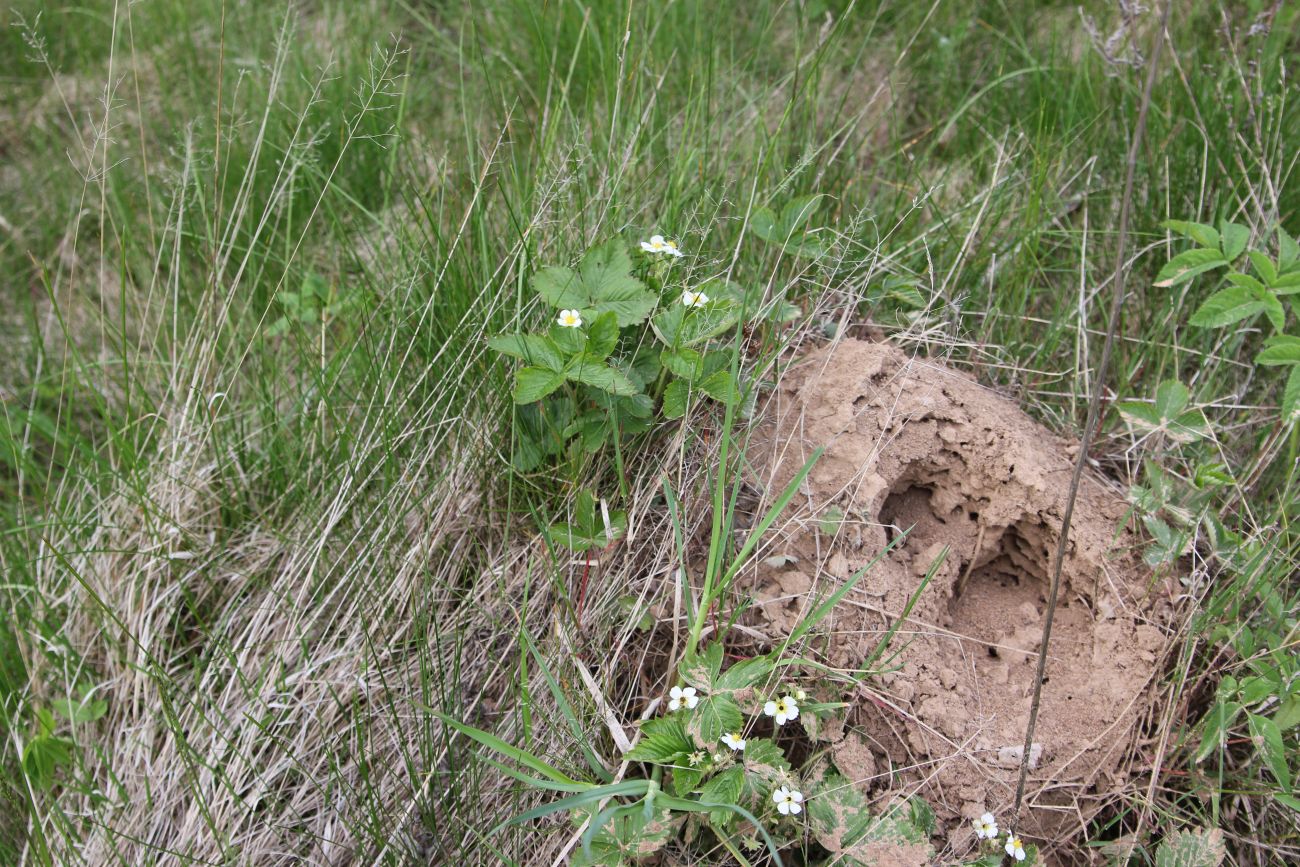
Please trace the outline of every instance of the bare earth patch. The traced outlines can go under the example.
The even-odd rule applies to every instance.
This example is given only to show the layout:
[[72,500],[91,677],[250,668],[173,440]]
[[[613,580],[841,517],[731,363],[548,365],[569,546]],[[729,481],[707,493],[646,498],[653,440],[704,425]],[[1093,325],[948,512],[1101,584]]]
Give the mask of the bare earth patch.
[[[945,546],[949,551],[877,668],[893,669],[867,680],[846,720],[845,732],[829,736],[833,761],[864,788],[905,788],[929,800],[959,851],[970,845],[967,819],[989,810],[1005,816],[1012,805],[1029,710],[1050,572],[1077,446],[1052,434],[1008,401],[940,362],[912,358],[889,344],[848,340],[816,350],[790,370],[770,402],[752,459],[768,491],[780,491],[819,446],[826,448],[784,518],[770,552],[794,558],[768,557],[755,578],[755,626],[779,639],[826,596],[910,528],[905,538],[872,567],[823,625],[830,633],[816,649],[830,665],[850,671],[859,669],[914,595]],[[1133,549],[1136,539],[1121,526],[1126,503],[1097,478],[1085,476],[1074,512],[1031,767],[1026,810],[1017,830],[1051,843],[1070,837],[1127,778],[1122,766],[1165,640],[1160,624],[1168,612]]]

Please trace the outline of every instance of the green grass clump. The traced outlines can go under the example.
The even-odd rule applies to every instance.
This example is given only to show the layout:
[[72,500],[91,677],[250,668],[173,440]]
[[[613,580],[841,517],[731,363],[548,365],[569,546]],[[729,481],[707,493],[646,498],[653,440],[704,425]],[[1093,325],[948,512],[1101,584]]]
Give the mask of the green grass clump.
[[[1123,13],[1110,4],[696,1],[244,4],[213,0],[104,4],[17,0],[0,28],[0,265],[11,290],[0,294],[0,582],[10,629],[0,630],[0,863],[130,863],[178,860],[438,861],[482,851],[484,861],[554,858],[566,829],[515,829],[487,839],[485,828],[534,805],[443,726],[439,713],[494,729],[569,770],[618,755],[585,671],[630,708],[641,661],[629,641],[651,606],[638,546],[653,538],[669,550],[659,582],[706,536],[711,577],[745,544],[733,530],[748,409],[741,400],[577,449],[566,442],[522,468],[518,448],[545,427],[512,404],[513,369],[488,348],[490,336],[542,330],[554,317],[529,288],[541,268],[574,265],[598,243],[669,235],[683,248],[682,286],[728,280],[755,299],[795,304],[801,322],[727,333],[735,376],[764,377],[794,338],[871,318],[902,342],[971,370],[1064,434],[1083,424],[1103,332],[1123,174],[1158,14]],[[1284,5],[1206,3],[1174,15],[1138,161],[1126,297],[1107,401],[1150,402],[1174,380],[1206,431],[1183,444],[1108,412],[1094,457],[1134,493],[1136,515],[1166,557],[1151,557],[1155,577],[1177,576],[1186,616],[1151,724],[1153,773],[1096,817],[1088,838],[1156,850],[1162,836],[1191,824],[1220,829],[1230,857],[1253,863],[1263,842],[1284,861],[1295,855],[1296,679],[1296,424],[1282,416],[1288,369],[1250,363],[1265,346],[1264,320],[1202,328],[1192,316],[1221,285],[1205,276],[1157,287],[1165,263],[1189,246],[1165,221],[1240,224],[1252,248],[1277,258],[1278,230],[1300,231],[1300,187],[1292,181],[1300,123],[1291,76],[1300,12]],[[579,490],[607,494],[630,521],[624,549],[580,558],[537,531],[574,521]],[[69,746],[47,762],[28,749],[44,734]],[[103,717],[78,718],[84,701],[107,702]],[[1284,304],[1280,331],[1295,334],[1296,310]],[[574,704],[564,715],[547,679]],[[590,496],[577,520],[595,527]]]

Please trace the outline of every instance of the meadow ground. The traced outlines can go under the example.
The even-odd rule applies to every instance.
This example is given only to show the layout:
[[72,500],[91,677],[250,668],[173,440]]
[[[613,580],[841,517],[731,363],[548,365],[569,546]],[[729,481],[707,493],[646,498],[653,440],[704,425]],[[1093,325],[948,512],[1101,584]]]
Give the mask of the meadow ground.
[[[1130,595],[1162,606],[1140,625],[1149,683],[1131,707],[1106,786],[1027,806],[1025,836],[1045,863],[1276,864],[1300,862],[1296,535],[1300,388],[1297,298],[1300,8],[1271,0],[1176,2],[1165,31],[1158,10],[1133,3],[531,0],[9,2],[0,16],[0,585],[8,627],[0,631],[0,864],[551,863],[565,857],[619,859],[561,811],[498,829],[508,818],[589,792],[631,799],[692,774],[621,757],[707,640],[806,684],[828,707],[806,710],[782,780],[809,788],[808,829],[767,805],[784,863],[872,863],[867,851],[819,831],[819,799],[885,822],[901,794],[929,799],[913,849],[875,850],[875,863],[969,863],[981,854],[967,821],[978,805],[1008,816],[1008,792],[956,796],[899,759],[930,755],[916,733],[948,675],[913,694],[907,669],[927,647],[926,590],[867,598],[837,567],[798,573],[781,543],[799,537],[817,559],[852,531],[854,515],[826,508],[797,517],[781,483],[756,484],[763,424],[796,357],[861,338],[891,340],[911,360],[942,362],[1027,412],[1065,461],[1087,418],[1118,264],[1126,289],[1089,458],[1091,479],[1115,497],[1113,555],[1132,561]],[[659,864],[775,863],[737,818],[715,808],[655,829]],[[983,529],[950,583],[1010,592],[1005,578],[1044,542],[1018,517],[996,557],[980,557]],[[899,524],[944,484],[910,475],[865,525]],[[879,607],[865,650],[847,662],[833,602]],[[587,317],[548,343],[488,343],[493,335],[545,330],[563,306]],[[1122,236],[1125,166],[1150,68],[1155,75]],[[807,599],[776,633],[758,604],[772,591]],[[594,255],[588,298],[544,276]],[[819,725],[862,738],[856,759],[819,745]],[[563,360],[610,329],[595,375]],[[914,571],[918,589],[945,580],[940,566],[907,554]],[[627,842],[654,836],[625,812],[609,817]],[[686,328],[716,314],[719,326],[687,349]],[[674,238],[684,256],[640,249],[653,234]],[[1028,660],[1036,653],[1035,629],[1007,640]],[[826,754],[848,782],[825,790]],[[687,309],[677,296],[703,289],[711,300]],[[507,757],[480,729],[528,752]],[[985,628],[954,610],[952,630]],[[562,791],[521,783],[522,768]],[[1083,606],[1103,620],[1095,586]]]

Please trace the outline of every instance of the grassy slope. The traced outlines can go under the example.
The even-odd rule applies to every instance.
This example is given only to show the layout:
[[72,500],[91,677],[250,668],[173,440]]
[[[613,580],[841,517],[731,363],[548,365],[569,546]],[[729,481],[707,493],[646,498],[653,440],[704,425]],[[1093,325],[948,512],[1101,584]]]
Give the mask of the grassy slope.
[[[1055,428],[1074,429],[1086,411],[1087,365],[1097,358],[1124,152],[1136,109],[1139,72],[1087,48],[1073,4],[857,4],[715,4],[558,4],[481,0],[462,13],[422,4],[324,4],[293,17],[278,3],[234,6],[209,1],[86,9],[62,3],[1,34],[0,263],[15,289],[0,299],[0,408],[0,543],[9,612],[24,628],[0,641],[0,695],[14,733],[4,745],[7,846],[30,821],[37,851],[92,833],[73,813],[99,801],[94,794],[34,792],[17,772],[16,749],[40,706],[85,683],[108,685],[111,727],[73,732],[86,772],[133,766],[144,748],[117,732],[144,713],[184,783],[156,804],[133,781],[114,782],[99,845],[130,862],[116,836],[155,811],[214,830],[188,854],[212,856],[270,823],[276,845],[321,856],[321,815],[333,808],[352,843],[372,852],[394,837],[394,803],[416,810],[410,844],[455,851],[473,837],[479,771],[437,778],[441,799],[410,790],[447,759],[445,739],[419,707],[436,703],[472,714],[467,693],[521,665],[517,647],[485,652],[461,630],[512,631],[520,602],[497,568],[530,532],[533,510],[557,511],[578,479],[610,477],[611,454],[524,478],[508,472],[504,366],[484,354],[481,336],[537,313],[520,303],[527,274],[615,232],[670,231],[743,282],[792,283],[829,306],[890,319],[892,309],[861,302],[887,273],[916,281],[930,309],[902,333],[1009,388]],[[1212,410],[1223,460],[1256,485],[1241,496],[1233,518],[1277,547],[1262,580],[1283,585],[1281,612],[1258,614],[1251,598],[1210,597],[1234,619],[1294,611],[1290,514],[1294,476],[1270,436],[1278,383],[1237,363],[1259,334],[1247,329],[1228,338],[1184,324],[1205,287],[1174,294],[1146,288],[1166,257],[1160,219],[1229,216],[1266,233],[1278,220],[1296,230],[1297,186],[1289,179],[1300,122],[1280,66],[1295,13],[1264,35],[1248,35],[1252,14],[1211,9],[1177,18],[1138,173],[1134,268],[1113,380],[1121,396],[1148,396],[1161,379],[1179,375]],[[1226,756],[1219,779],[1178,764],[1155,790],[1157,814],[1288,832],[1248,753]],[[750,207],[812,190],[834,197],[818,218],[841,245],[834,264],[803,274],[740,234]],[[332,674],[308,699],[331,705],[325,737],[281,743],[270,733],[279,693],[321,666]],[[1147,454],[1111,418],[1099,454],[1124,473],[1151,455],[1179,469],[1195,457]],[[303,286],[323,286],[329,313],[267,336]],[[245,803],[259,783],[268,791],[244,826],[216,811]],[[1185,678],[1196,683],[1212,655],[1189,639]],[[385,683],[382,701],[342,688],[359,675]],[[208,705],[194,695],[238,681],[243,691]],[[294,652],[240,656],[248,641]],[[1107,35],[1119,22],[1105,6],[1093,10]],[[532,595],[564,594],[542,574]],[[1182,797],[1210,786],[1223,798]]]

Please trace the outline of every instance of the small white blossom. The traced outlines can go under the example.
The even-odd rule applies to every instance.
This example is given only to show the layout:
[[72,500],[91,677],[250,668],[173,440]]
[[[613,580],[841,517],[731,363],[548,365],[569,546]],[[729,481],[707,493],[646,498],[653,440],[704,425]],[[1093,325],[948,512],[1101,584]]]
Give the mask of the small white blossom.
[[799,792],[790,790],[786,785],[774,790],[772,798],[777,805],[778,811],[783,815],[792,815],[800,813],[802,809],[803,794]]
[[689,709],[695,708],[699,700],[694,687],[685,687],[675,686],[670,690],[669,697],[669,711],[676,711],[684,706]]
[[741,737],[739,732],[730,732],[723,735],[721,739],[723,743],[732,749],[738,751],[744,751],[747,742]]
[[800,702],[806,700],[807,696],[806,692],[802,689],[797,689],[794,694],[795,699]]
[[1021,840],[1011,832],[1008,832],[1008,836],[1004,848],[1006,854],[1013,857],[1018,861],[1023,861],[1027,857]]
[[980,817],[972,822],[977,838],[982,839],[993,839],[997,837],[999,832],[995,817],[990,813],[986,812]]
[[582,326],[582,321],[580,311],[575,309],[566,309],[561,311],[557,319],[557,323],[562,327],[575,328]]
[[776,725],[783,726],[787,721],[796,719],[799,714],[798,706],[794,698],[788,695],[776,700],[769,700],[764,707],[764,715],[775,717]]
[[687,290],[682,293],[681,300],[684,305],[690,307],[704,307],[710,300],[706,293]]
[[693,767],[700,765],[705,760],[705,753],[702,751],[694,751],[688,755],[688,764]]
[[644,241],[640,242],[641,249],[647,253],[658,254],[666,254],[675,257],[681,257],[683,254],[675,241],[666,239],[661,235],[653,235],[649,241]]

